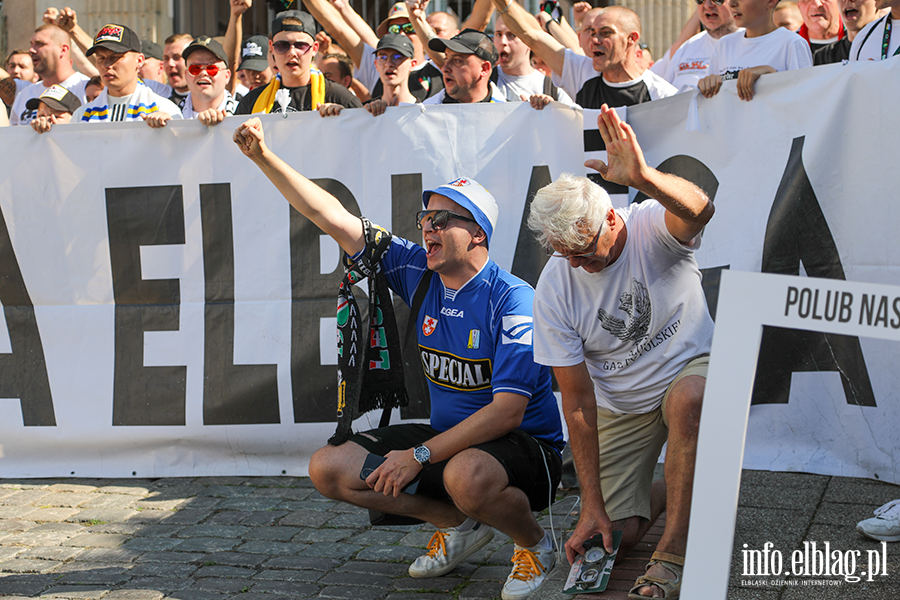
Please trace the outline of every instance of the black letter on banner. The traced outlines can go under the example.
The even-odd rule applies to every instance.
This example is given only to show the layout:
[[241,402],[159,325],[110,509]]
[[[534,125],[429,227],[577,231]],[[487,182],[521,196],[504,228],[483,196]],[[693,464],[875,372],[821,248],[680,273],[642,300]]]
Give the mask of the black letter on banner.
[[[406,345],[403,353],[404,377],[410,402],[409,406],[401,409],[401,417],[405,419],[428,418],[430,414],[430,396],[418,349],[417,338],[417,331],[411,332],[407,340],[406,331],[410,309],[396,294],[394,300],[395,315],[402,340],[406,340]],[[422,197],[423,187],[421,174],[408,174],[392,175],[391,181],[392,189],[392,233],[420,244],[422,243],[422,235],[415,225],[414,214],[423,208]]]
[[[839,253],[802,161],[803,137],[794,138],[787,165],[768,218],[762,261],[762,272],[799,275],[801,261],[809,277],[845,280]],[[762,336],[752,404],[788,403],[792,372],[837,371],[840,375],[848,405],[877,406],[858,337],[771,327],[764,327]]]
[[[685,155],[676,155],[665,160],[657,167],[659,171],[679,176],[693,183],[702,189],[707,195],[711,202],[714,202],[719,184],[715,175],[704,163],[693,157]],[[722,271],[728,269],[729,265],[701,269],[702,277],[702,284],[711,317],[715,320],[720,280]],[[633,203],[641,203],[649,197],[642,192],[638,192]]]
[[[584,153],[606,151],[606,147],[598,129],[583,130]],[[609,195],[628,194],[629,187],[607,181],[598,173],[592,171],[586,176],[592,181],[606,190]],[[595,158],[589,156],[585,158]]]
[[24,426],[56,426],[56,420],[43,349],[33,305],[25,284],[11,241],[4,215],[0,212],[0,302],[2,302],[12,350],[12,354],[0,354],[0,398],[19,398]]
[[[337,400],[336,365],[321,365],[319,335],[321,317],[336,317],[338,287],[343,277],[343,270],[339,261],[332,273],[320,274],[320,236],[324,235],[318,227],[290,206],[291,277],[292,292],[291,327],[291,374],[294,416],[294,422],[336,422]],[[358,204],[350,191],[341,183],[332,179],[315,179],[315,183],[333,195],[353,214],[360,215]],[[354,292],[361,309],[367,306],[367,297],[363,290],[358,289]],[[331,330],[325,346],[336,349],[337,330]]]
[[205,283],[204,399],[203,413],[205,425],[255,424],[280,423],[277,384],[277,365],[234,365],[234,358],[234,253],[232,208],[229,184],[200,185]]
[[546,165],[533,167],[521,221],[511,273],[536,287],[540,275],[549,258],[544,248],[539,245],[533,232],[528,228],[527,221],[531,204],[537,191],[552,182],[549,169]]
[[185,244],[185,230],[182,188],[178,186],[159,186],[155,187],[111,188],[106,190],[108,228],[115,308],[115,349],[113,425],[137,426],[152,425],[185,425],[185,404],[186,366],[167,366],[145,367],[143,333],[147,331],[178,331],[180,315],[180,288],[178,279],[144,280],[141,273],[140,247],[152,245]]

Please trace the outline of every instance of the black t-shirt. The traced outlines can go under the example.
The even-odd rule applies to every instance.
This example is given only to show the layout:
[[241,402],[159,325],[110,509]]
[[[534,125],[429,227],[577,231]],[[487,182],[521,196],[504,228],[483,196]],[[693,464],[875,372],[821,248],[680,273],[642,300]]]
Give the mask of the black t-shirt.
[[822,46],[820,49],[814,52],[813,60],[814,66],[826,64],[839,63],[844,60],[848,60],[850,55],[851,42],[847,36],[846,36],[836,42]]
[[[408,80],[409,90],[419,103],[436,94],[444,88],[441,71],[432,62],[427,62],[423,68],[411,71]],[[379,77],[371,92],[372,99],[382,98],[383,93],[383,85]]]
[[600,108],[604,103],[611,107],[630,106],[651,101],[652,99],[650,91],[643,79],[632,85],[625,87],[614,87],[607,84],[602,76],[598,76],[586,81],[584,85],[578,92],[575,99],[576,103],[585,108]]
[[187,94],[183,95],[179,94],[173,87],[172,92],[168,99],[174,103],[179,109],[183,110],[185,105]]
[[[342,105],[346,108],[358,108],[362,107],[361,101],[345,87],[325,79],[325,102]],[[284,87],[279,89],[286,89],[290,91],[291,100],[286,112],[292,112],[311,111],[312,102],[310,92],[311,84],[304,86],[292,88]],[[267,86],[261,86],[250,91],[239,103],[235,115],[251,114],[255,103],[260,94],[265,90]],[[279,108],[272,112],[280,112]]]

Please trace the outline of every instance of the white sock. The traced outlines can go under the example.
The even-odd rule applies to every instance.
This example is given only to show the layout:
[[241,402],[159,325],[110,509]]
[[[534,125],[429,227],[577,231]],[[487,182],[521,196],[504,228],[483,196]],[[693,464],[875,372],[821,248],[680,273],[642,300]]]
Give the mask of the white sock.
[[549,532],[545,530],[545,534],[541,541],[537,544],[529,548],[532,552],[536,552],[540,550],[552,550],[553,548],[552,540],[551,540]]
[[461,524],[454,528],[459,532],[464,532],[473,529],[478,522],[470,517],[467,517],[465,521]]

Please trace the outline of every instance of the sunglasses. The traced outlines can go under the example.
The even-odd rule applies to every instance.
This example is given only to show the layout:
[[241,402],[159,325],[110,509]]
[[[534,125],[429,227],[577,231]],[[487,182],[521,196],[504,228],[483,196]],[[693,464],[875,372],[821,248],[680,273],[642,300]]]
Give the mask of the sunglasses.
[[402,33],[407,34],[411,34],[415,33],[415,27],[410,23],[403,24],[394,24],[389,26],[388,29],[389,33],[397,34]]
[[419,230],[423,230],[423,224],[426,220],[430,222],[433,230],[438,231],[446,229],[449,219],[453,218],[467,222],[478,223],[475,220],[446,210],[423,210],[416,213],[416,225]]
[[375,60],[383,65],[389,62],[393,64],[399,64],[408,58],[400,53],[390,54],[391,55],[386,54],[376,55]]
[[554,251],[554,249],[550,247],[544,248],[548,256],[567,259],[574,258],[587,258],[595,255],[600,234],[600,229],[591,242],[590,250],[582,253],[565,254]]
[[273,42],[273,48],[274,52],[280,55],[288,54],[292,47],[298,50],[302,56],[308,53],[312,46],[311,44],[304,41],[291,42],[283,40]]
[[215,77],[222,69],[215,64],[207,65],[196,64],[190,65],[187,69],[189,74],[195,77],[200,76],[204,71],[211,77]]
[[[712,0],[713,3],[720,6],[724,4],[725,0]],[[695,0],[698,5],[701,5],[705,3],[705,0]]]

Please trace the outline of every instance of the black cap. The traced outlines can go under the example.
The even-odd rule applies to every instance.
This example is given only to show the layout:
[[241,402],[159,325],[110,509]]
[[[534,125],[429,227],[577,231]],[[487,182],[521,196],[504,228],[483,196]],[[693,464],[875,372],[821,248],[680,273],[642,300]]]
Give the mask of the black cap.
[[114,24],[108,24],[103,26],[94,38],[92,47],[87,50],[86,56],[91,56],[97,48],[106,48],[116,53],[135,52],[141,53],[142,49],[141,42],[136,33],[126,26]]
[[146,58],[153,58],[161,61],[163,58],[163,50],[158,44],[148,39],[142,39],[141,44],[142,52]]
[[186,60],[190,54],[198,50],[207,50],[216,56],[220,60],[229,63],[228,57],[224,49],[220,43],[214,39],[208,36],[199,36],[192,41],[182,52],[182,57]]
[[71,92],[67,89],[59,85],[53,85],[48,88],[38,97],[29,99],[26,103],[27,110],[36,110],[42,102],[53,109],[73,113],[82,105],[81,101]]
[[246,69],[256,71],[263,71],[269,66],[267,58],[268,44],[268,39],[262,35],[250,36],[244,43],[241,52],[241,61],[238,70]]
[[[316,35],[316,27],[315,22],[312,16],[306,12],[295,10],[291,10],[278,13],[272,23],[271,35],[273,36],[282,31],[293,31],[306,33],[314,39]],[[299,21],[299,23],[283,23],[287,19],[293,19]]]
[[400,34],[393,34],[389,33],[380,39],[376,48],[376,52],[383,49],[392,49],[397,51],[408,58],[412,58],[414,55],[414,49],[412,43],[406,35]]
[[443,52],[447,49],[464,54],[473,54],[483,60],[489,61],[492,66],[496,64],[498,57],[497,51],[490,37],[481,31],[473,29],[466,29],[449,40],[438,38],[434,38],[429,41],[428,45],[430,49],[439,52]]

